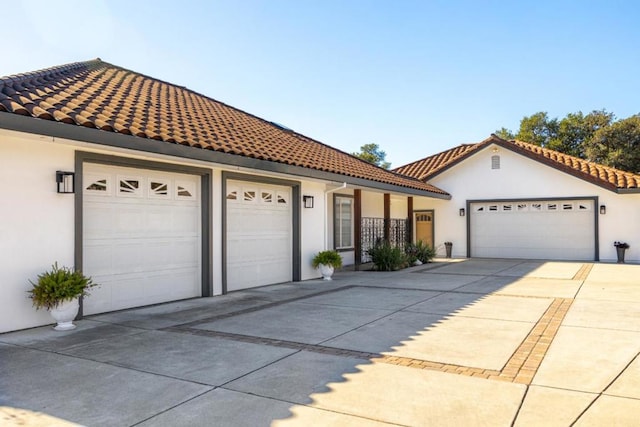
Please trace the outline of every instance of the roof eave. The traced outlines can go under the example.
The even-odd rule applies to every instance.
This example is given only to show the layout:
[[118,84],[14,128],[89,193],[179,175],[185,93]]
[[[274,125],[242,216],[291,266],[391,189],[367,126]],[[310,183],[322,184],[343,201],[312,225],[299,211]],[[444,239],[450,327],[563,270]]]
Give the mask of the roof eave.
[[209,162],[233,166],[246,167],[268,172],[286,173],[296,176],[340,182],[345,182],[352,185],[415,196],[420,196],[447,200],[452,198],[448,193],[442,194],[434,192],[407,187],[335,173],[243,156],[148,139],[144,138],[52,121],[0,111],[0,128],[9,130],[42,135],[138,151]]

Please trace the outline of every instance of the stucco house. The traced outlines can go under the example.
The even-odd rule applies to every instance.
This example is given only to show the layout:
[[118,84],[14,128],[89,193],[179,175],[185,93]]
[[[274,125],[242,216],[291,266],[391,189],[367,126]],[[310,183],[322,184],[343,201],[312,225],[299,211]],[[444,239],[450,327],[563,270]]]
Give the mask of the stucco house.
[[[624,241],[631,245],[625,259],[636,262],[640,261],[640,176],[587,161],[521,141],[508,141],[492,135],[487,139],[476,144],[465,144],[397,168],[395,172],[420,179],[451,193],[451,199],[445,201],[419,200],[413,205],[418,238],[430,239],[436,246],[443,241],[452,241],[453,255],[460,257],[517,258],[564,260],[613,261],[617,260],[614,241]],[[432,221],[427,228],[421,226],[420,219]],[[424,234],[418,230],[428,229]]]
[[48,313],[34,311],[27,297],[28,281],[56,262],[81,269],[101,285],[81,306],[85,315],[193,297],[211,296],[249,287],[320,277],[310,264],[314,254],[329,247],[340,250],[346,265],[362,261],[367,246],[379,238],[404,241],[414,199],[450,199],[450,194],[420,180],[387,171],[293,131],[197,93],[96,59],[0,78],[0,175],[7,184],[0,222],[0,255],[5,261],[0,276],[4,295],[0,300],[0,332],[51,323]]
[[494,136],[477,144],[463,145],[388,172],[289,129],[187,89],[96,59],[0,78],[0,176],[6,184],[0,219],[0,255],[5,261],[0,276],[4,294],[0,301],[0,333],[52,323],[47,313],[34,311],[27,296],[28,281],[54,263],[77,267],[102,285],[83,301],[82,314],[87,315],[188,298],[219,295],[239,289],[320,277],[310,264],[315,253],[325,249],[338,249],[347,265],[367,262],[366,250],[381,238],[401,245],[406,240],[425,240],[443,254],[445,241],[453,242],[453,255],[459,257],[502,257],[615,261],[614,239],[631,243],[627,259],[640,262],[640,177],[517,141],[506,141]]

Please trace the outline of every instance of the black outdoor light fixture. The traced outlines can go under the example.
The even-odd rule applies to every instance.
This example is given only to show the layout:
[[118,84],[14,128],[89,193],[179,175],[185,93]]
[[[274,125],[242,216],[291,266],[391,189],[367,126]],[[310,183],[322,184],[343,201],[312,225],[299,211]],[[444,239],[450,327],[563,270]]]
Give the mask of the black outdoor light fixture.
[[304,194],[303,199],[304,208],[313,208],[314,206],[314,197],[312,196],[305,195]]
[[60,171],[56,171],[57,193],[65,194],[69,194],[74,193],[75,187],[75,172]]
[[465,208],[460,208],[459,211],[459,216],[464,217],[465,215]]
[[602,215],[606,214],[606,206],[604,205],[600,205],[600,206],[599,210]]

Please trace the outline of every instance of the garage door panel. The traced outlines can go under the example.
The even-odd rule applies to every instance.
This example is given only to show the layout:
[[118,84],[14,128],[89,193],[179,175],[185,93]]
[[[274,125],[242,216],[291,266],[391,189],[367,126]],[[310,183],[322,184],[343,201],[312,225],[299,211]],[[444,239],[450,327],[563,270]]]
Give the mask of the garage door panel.
[[547,200],[549,201],[491,202],[472,203],[470,224],[471,256],[476,257],[488,257],[577,260],[594,260],[595,246],[593,200]]
[[[188,175],[102,165],[86,164],[83,194],[83,267],[85,272],[101,285],[84,301],[84,314],[92,314],[192,297],[201,296],[201,215],[198,195],[199,177]],[[187,192],[182,198],[178,197],[179,190]]]
[[113,254],[112,245],[109,243],[104,243],[94,242],[93,244],[84,246],[83,250],[84,266],[84,272],[92,276],[96,283],[101,283],[96,280],[96,276],[108,274],[112,273],[113,259],[112,261]]

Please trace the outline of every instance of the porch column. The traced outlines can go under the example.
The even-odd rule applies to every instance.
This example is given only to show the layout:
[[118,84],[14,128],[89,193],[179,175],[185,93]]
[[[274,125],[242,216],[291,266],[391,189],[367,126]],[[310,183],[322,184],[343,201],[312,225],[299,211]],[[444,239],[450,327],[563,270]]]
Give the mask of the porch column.
[[413,215],[414,217],[413,208],[413,196],[408,196],[407,199],[407,234],[406,239],[407,243],[412,243],[413,239]]
[[390,225],[391,227],[390,220],[390,194],[385,192],[384,197],[384,240],[389,243],[390,239]]
[[354,216],[353,220],[354,234],[354,245],[355,271],[359,270],[362,258],[362,197],[360,189],[354,189]]

